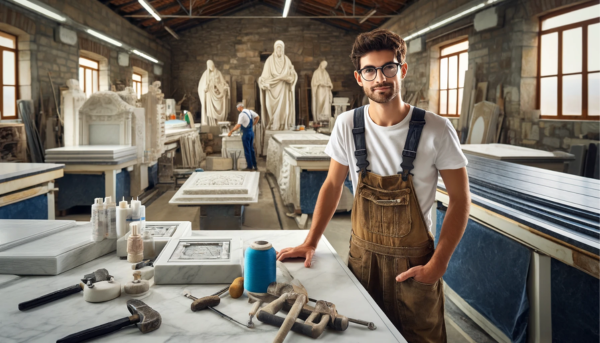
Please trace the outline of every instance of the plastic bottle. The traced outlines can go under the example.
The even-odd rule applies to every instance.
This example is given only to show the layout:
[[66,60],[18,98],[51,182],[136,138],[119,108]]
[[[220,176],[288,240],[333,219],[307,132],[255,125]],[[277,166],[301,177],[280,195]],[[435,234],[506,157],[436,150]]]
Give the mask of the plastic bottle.
[[144,256],[143,252],[144,248],[143,240],[139,233],[138,223],[134,222],[130,224],[131,228],[131,233],[127,240],[127,258],[128,262],[133,263],[137,263],[142,261]]
[[144,259],[151,259],[155,257],[155,243],[154,238],[151,233],[150,231],[145,231],[143,237],[143,249]]
[[104,216],[104,206],[102,202],[102,198],[96,198],[95,202],[92,206],[91,217],[92,229],[92,233],[91,237],[92,241],[97,242],[104,240],[106,236],[106,228],[103,216]]
[[123,199],[120,203],[119,201],[119,206],[116,210],[116,228],[117,238],[123,237],[129,230],[129,225],[128,218],[130,214],[130,210],[127,202]]
[[140,228],[141,232],[143,232],[145,231],[146,223],[145,212],[146,214],[146,209],[144,205],[140,205],[139,209],[140,217]]
[[104,204],[106,215],[107,239],[117,239],[116,222],[116,204],[112,201],[112,197],[108,196],[110,197],[105,197]]
[[133,198],[132,198],[130,207],[131,209],[131,221],[132,223],[141,221],[140,220],[140,211],[141,201],[137,200],[133,200]]

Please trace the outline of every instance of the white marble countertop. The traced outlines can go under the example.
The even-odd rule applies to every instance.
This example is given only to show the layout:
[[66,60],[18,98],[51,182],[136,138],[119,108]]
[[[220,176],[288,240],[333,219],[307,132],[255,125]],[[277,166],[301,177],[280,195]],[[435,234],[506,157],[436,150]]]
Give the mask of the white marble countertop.
[[[20,312],[17,307],[19,303],[77,283],[82,276],[99,268],[106,268],[122,285],[131,279],[131,265],[112,253],[56,276],[42,277],[21,277],[0,285],[0,320],[3,328],[0,332],[0,342],[49,342],[85,329],[129,316],[125,302],[132,298],[125,294],[114,300],[104,303],[88,303],[83,300],[81,292],[26,312]],[[200,297],[211,294],[221,289],[225,285],[154,285],[150,293],[139,298],[161,314],[162,324],[158,330],[144,335],[132,326],[102,337],[101,341],[128,342],[137,339],[147,342],[188,342],[195,341],[218,342],[271,342],[279,328],[261,323],[255,318],[255,329],[247,329],[234,324],[209,311],[195,313],[190,310],[191,301],[180,294],[186,288],[194,295]],[[397,330],[348,269],[324,236],[317,247],[313,268],[304,268],[302,262],[286,262],[286,266],[294,276],[302,282],[311,297],[333,302],[341,315],[376,323],[377,330],[371,331],[364,327],[351,323],[346,331],[338,332],[327,329],[317,340],[331,342],[406,342]],[[268,240],[278,249],[299,244],[304,240],[308,231],[238,231],[246,247],[254,240]],[[247,322],[251,307],[245,294],[237,300],[225,295],[217,309],[243,323]],[[311,338],[290,332],[284,342],[316,342]],[[219,231],[193,231],[193,237],[214,237],[224,234]]]
[[6,182],[12,180],[42,173],[59,169],[64,169],[64,164],[40,163],[0,163],[0,182]]

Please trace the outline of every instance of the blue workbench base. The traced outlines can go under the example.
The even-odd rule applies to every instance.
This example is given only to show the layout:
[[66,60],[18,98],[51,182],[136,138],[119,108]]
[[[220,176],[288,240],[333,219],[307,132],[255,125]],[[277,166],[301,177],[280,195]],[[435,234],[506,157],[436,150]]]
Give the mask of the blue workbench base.
[[[95,198],[105,198],[105,175],[83,174],[79,174],[65,173],[63,178],[57,179],[56,183],[59,190],[57,193],[57,211],[65,210],[77,206],[91,206],[94,202]],[[116,197],[115,202],[117,203],[125,197],[126,200],[130,200],[130,175],[126,168],[116,175]]]
[[43,194],[15,203],[0,207],[0,219],[31,219],[48,220],[48,195]]
[[[310,214],[314,213],[318,196],[321,188],[327,176],[328,171],[307,171],[303,170],[300,174],[300,204],[302,213]],[[349,179],[345,179],[344,186],[347,187],[352,194],[352,183]]]

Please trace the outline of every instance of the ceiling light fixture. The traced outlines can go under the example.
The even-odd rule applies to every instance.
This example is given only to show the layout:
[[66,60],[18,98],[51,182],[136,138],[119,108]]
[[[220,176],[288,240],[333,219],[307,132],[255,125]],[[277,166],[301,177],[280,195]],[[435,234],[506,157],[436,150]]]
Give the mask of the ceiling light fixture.
[[[409,36],[404,38],[406,42],[423,34],[424,33],[449,23],[466,15],[473,12],[486,6],[486,1],[478,5],[457,14],[427,27]],[[491,4],[497,0],[487,0],[487,4]]]
[[373,9],[367,13],[361,20],[360,18],[359,24],[361,24],[363,23],[376,13],[376,9]]
[[180,38],[174,30],[173,30],[169,27],[165,25],[164,27],[166,31],[172,35],[175,39],[179,40]]
[[161,21],[161,18],[158,12],[149,4],[144,0],[138,0],[138,1],[157,21]]
[[15,2],[34,11],[60,22],[64,22],[68,19],[64,17],[39,5],[27,0],[12,0]]
[[293,0],[286,0],[282,16],[285,18],[288,16],[289,8],[290,10],[291,2]]
[[137,50],[132,50],[133,53],[155,63],[158,63],[159,61],[150,56],[143,53]]
[[87,29],[86,32],[89,33],[89,34],[101,39],[114,45],[119,47],[123,46],[121,45],[123,44],[105,35],[90,29]]

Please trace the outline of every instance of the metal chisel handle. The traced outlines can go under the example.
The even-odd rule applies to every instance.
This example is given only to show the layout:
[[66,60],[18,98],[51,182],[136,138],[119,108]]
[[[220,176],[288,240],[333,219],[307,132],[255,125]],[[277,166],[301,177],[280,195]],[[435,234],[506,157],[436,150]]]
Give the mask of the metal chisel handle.
[[65,297],[69,295],[74,294],[80,292],[83,288],[81,284],[78,284],[50,293],[29,301],[24,302],[19,304],[18,307],[20,311],[25,311],[51,302]]

